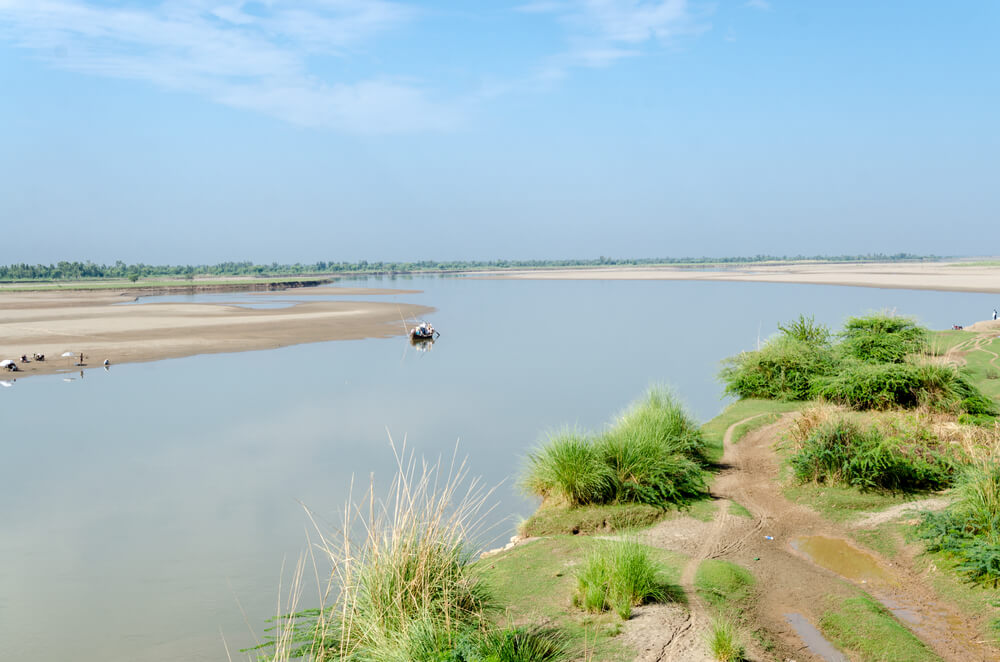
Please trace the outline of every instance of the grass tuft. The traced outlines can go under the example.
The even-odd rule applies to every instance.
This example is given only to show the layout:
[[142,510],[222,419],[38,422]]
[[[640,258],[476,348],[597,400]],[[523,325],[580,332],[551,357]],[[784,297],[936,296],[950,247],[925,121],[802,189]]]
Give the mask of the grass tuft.
[[737,626],[732,622],[726,619],[714,619],[708,634],[708,643],[713,658],[719,662],[742,662],[746,659],[745,647],[740,643]]
[[592,554],[577,575],[577,590],[573,603],[590,612],[614,611],[624,620],[630,618],[632,608],[650,602],[660,602],[666,600],[669,594],[659,576],[659,568],[651,559],[648,548],[635,541],[624,541],[605,544]]

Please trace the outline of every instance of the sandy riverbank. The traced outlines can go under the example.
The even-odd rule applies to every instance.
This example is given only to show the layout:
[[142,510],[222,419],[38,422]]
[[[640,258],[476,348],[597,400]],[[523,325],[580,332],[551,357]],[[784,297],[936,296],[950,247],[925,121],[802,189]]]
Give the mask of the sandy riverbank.
[[[176,358],[198,354],[268,349],[302,343],[401,335],[404,329],[400,316],[413,320],[434,310],[430,307],[392,302],[310,301],[279,309],[250,309],[229,304],[159,303],[121,306],[115,304],[134,300],[135,292],[5,292],[0,295],[0,359],[15,359],[24,354],[44,353],[46,361],[21,364],[17,373],[0,372],[0,380],[81,369],[73,365],[79,360],[60,357],[65,352],[84,353],[86,368],[99,367],[106,358],[113,364]],[[337,289],[337,294],[374,296],[408,293],[412,290]],[[335,294],[329,288],[323,294]]]
[[709,270],[671,267],[600,268],[497,272],[477,277],[543,280],[553,279],[576,280],[666,280],[730,281],[815,284],[900,289],[912,289],[996,293],[1000,293],[1000,266],[963,266],[959,263],[898,263],[844,264],[828,263],[734,267]]

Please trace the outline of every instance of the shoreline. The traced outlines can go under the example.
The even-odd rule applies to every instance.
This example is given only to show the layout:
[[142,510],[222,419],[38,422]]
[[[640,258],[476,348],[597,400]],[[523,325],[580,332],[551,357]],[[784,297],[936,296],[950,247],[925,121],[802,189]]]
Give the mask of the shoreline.
[[[111,365],[145,362],[207,354],[262,350],[315,342],[401,336],[404,332],[402,319],[413,320],[436,310],[424,305],[370,301],[305,301],[283,308],[253,309],[230,303],[154,303],[134,305],[115,305],[135,300],[138,292],[128,291],[4,292],[0,297],[0,359],[17,360],[18,371],[0,370],[0,380],[15,380],[37,375],[67,373],[101,367],[106,359]],[[382,296],[415,293],[410,290],[345,288],[321,293],[326,294]],[[21,355],[45,354],[45,361],[19,362]],[[78,365],[80,352],[84,353],[83,365]],[[64,352],[72,352],[74,357],[61,357]],[[265,296],[277,295],[281,292],[265,292]]]
[[661,280],[739,282],[759,282],[783,284],[802,284],[858,287],[986,293],[1000,293],[1000,266],[965,266],[957,262],[944,263],[868,263],[856,264],[822,263],[786,265],[720,267],[713,270],[696,270],[668,266],[658,267],[563,269],[544,271],[517,271],[468,274],[466,278],[526,280]]

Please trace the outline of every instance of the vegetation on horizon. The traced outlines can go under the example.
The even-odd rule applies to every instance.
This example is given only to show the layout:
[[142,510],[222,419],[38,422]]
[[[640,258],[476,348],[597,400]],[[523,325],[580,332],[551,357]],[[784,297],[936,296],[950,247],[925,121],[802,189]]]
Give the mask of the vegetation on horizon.
[[761,255],[741,257],[617,258],[602,256],[596,259],[498,260],[455,260],[447,261],[425,260],[404,262],[398,261],[320,261],[304,264],[256,264],[250,261],[226,262],[213,265],[152,265],[143,263],[127,264],[120,260],[111,265],[74,261],[62,261],[50,265],[20,263],[0,266],[0,281],[123,279],[135,280],[152,277],[193,278],[197,276],[252,276],[354,274],[405,274],[409,273],[573,267],[683,265],[692,266],[814,261],[827,262],[868,262],[935,261],[940,257],[900,253],[890,255],[879,254],[823,256],[779,256]]

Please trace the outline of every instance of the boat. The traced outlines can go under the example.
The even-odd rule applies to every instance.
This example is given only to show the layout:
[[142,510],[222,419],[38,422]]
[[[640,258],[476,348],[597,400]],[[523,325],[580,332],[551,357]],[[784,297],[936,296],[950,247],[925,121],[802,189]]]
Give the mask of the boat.
[[409,330],[409,337],[411,341],[424,341],[433,340],[441,334],[435,330],[432,325],[426,322],[422,322],[418,326],[414,327]]

